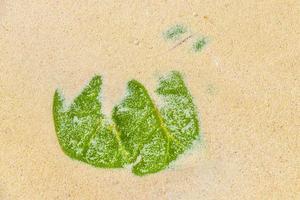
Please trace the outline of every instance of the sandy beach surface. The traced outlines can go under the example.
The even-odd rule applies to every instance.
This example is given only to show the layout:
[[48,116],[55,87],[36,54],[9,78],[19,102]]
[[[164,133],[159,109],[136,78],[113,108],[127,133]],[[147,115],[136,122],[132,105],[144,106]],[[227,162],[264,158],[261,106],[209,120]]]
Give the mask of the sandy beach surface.
[[[97,0],[77,1],[71,0],[57,1],[35,0],[28,1],[12,0],[0,0],[0,196],[0,200],[81,199],[117,200],[130,199],[161,200],[236,199],[299,199],[300,186],[299,173],[299,109],[300,45],[299,40],[300,3],[296,0],[271,0],[231,1],[227,0],[133,1],[119,1]],[[127,81],[133,78],[143,83],[153,96],[158,77],[172,70],[176,70],[183,73],[200,115],[202,141],[174,163],[170,168],[158,173],[142,177],[135,176],[127,169],[100,169],[69,158],[62,152],[56,137],[52,115],[53,94],[56,88],[61,88],[69,102],[74,98],[95,73],[103,76],[103,112],[109,116],[112,108],[123,96]],[[198,34],[209,38],[209,42],[200,53],[191,51],[192,39],[174,48],[174,43],[164,39],[162,33],[174,24],[185,24],[191,34]]]

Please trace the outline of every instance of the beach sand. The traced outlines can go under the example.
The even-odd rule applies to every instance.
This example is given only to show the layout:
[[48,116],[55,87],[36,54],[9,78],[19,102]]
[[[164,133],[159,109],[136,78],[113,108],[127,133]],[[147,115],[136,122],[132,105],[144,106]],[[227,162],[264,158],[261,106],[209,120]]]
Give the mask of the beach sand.
[[[29,1],[1,0],[0,5],[0,195],[0,200],[31,199],[98,199],[103,200],[144,199],[148,200],[246,199],[299,199],[299,125],[299,92],[300,59],[299,36],[300,6],[298,0],[207,1],[127,1],[76,1],[72,0],[58,1],[34,0]],[[180,71],[184,76],[199,112],[201,124],[201,141],[164,171],[143,177],[134,176],[129,169],[100,169],[71,159],[62,152],[55,133],[52,115],[52,102],[55,89],[61,87],[69,103],[95,74],[103,75],[103,110],[109,117],[112,108],[123,96],[127,82],[133,78],[143,83],[153,96],[158,77],[172,70]],[[196,53],[191,50],[192,39],[170,50],[174,43],[164,39],[162,33],[174,24],[185,24],[191,33],[209,37],[209,42],[202,51]]]

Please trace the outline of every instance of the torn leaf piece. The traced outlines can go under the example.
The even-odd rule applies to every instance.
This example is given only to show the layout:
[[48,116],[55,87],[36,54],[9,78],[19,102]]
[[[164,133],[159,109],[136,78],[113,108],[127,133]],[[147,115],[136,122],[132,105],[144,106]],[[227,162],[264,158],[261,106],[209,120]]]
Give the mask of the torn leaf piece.
[[91,164],[100,167],[112,168],[113,167],[122,167],[123,163],[120,149],[120,145],[116,137],[113,132],[105,122],[104,116],[101,112],[101,104],[99,100],[100,90],[102,83],[100,76],[95,76],[68,108],[64,107],[64,99],[60,92],[56,91],[54,96],[53,111],[56,132],[60,144],[65,153],[71,157]]
[[156,109],[154,104],[146,90],[142,84],[134,80],[128,83],[127,94],[124,100],[114,108],[112,117],[117,129],[120,133],[120,138],[125,149],[131,154],[130,161],[136,163],[133,167],[133,172],[138,175],[142,175],[156,172],[161,170],[166,166],[168,159],[168,142],[161,123],[158,116],[159,114]]
[[169,153],[169,161],[173,161],[181,154],[191,146],[194,140],[198,138],[200,130],[199,129],[199,124],[198,117],[195,105],[193,104],[192,97],[189,92],[184,82],[182,77],[179,72],[172,72],[166,76],[161,78],[158,88],[156,92],[162,100],[161,111],[163,122],[168,128],[170,136]]

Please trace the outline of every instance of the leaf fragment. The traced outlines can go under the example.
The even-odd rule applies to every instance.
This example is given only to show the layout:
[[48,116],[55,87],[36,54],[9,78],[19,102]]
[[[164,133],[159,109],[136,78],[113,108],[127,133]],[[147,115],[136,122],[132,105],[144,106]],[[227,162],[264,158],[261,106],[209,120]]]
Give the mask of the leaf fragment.
[[99,100],[100,90],[102,83],[101,76],[95,76],[68,108],[65,108],[64,103],[64,98],[57,89],[54,96],[53,111],[55,126],[59,143],[66,154],[72,158],[83,161],[96,166],[109,168],[114,167],[122,167],[122,160],[119,147],[118,142],[112,131],[105,122],[104,116],[101,112],[101,104]]
[[160,79],[159,88],[155,91],[160,97],[162,99],[163,103],[160,110],[165,124],[169,131],[170,137],[170,146],[169,153],[170,161],[174,161],[177,157],[191,146],[194,140],[198,138],[200,130],[199,129],[199,125],[198,116],[195,105],[193,104],[192,97],[189,92],[186,86],[180,73],[176,72],[173,72],[168,75]]

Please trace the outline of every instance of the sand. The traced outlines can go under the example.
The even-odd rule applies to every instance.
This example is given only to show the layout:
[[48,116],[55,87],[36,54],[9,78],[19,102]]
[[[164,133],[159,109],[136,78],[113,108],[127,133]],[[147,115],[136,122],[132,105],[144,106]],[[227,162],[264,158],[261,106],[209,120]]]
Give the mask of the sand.
[[[23,199],[98,199],[102,200],[145,199],[195,200],[202,199],[299,199],[299,117],[299,92],[300,58],[299,37],[300,5],[298,0],[206,1],[129,1],[76,1],[72,0],[58,1],[34,0],[28,1],[10,0],[2,0],[0,4],[0,183],[0,200]],[[177,70],[183,73],[200,114],[202,141],[168,169],[156,174],[140,177],[135,176],[127,169],[110,170],[95,168],[81,162],[72,160],[61,151],[55,133],[52,116],[52,98],[56,88],[61,88],[70,102],[94,74],[103,75],[104,83],[104,112],[109,115],[114,104],[122,98],[127,81],[134,78],[142,82],[153,93],[158,77],[171,70]],[[169,51],[173,44],[164,40],[161,33],[176,23],[187,25],[192,32],[209,37],[210,42],[203,51],[197,53],[191,52],[191,40]]]

